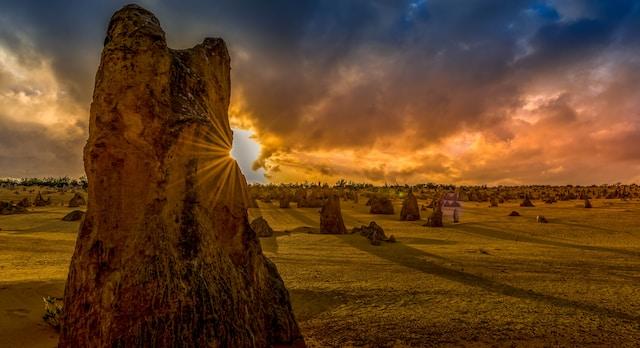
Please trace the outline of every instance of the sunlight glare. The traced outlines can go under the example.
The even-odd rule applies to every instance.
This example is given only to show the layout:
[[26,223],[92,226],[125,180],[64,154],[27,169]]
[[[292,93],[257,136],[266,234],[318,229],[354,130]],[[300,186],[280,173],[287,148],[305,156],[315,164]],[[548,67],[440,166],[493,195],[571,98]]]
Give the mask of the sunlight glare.
[[235,159],[246,178],[249,183],[262,183],[266,182],[264,174],[264,169],[260,169],[255,172],[252,168],[252,164],[260,156],[261,150],[260,144],[253,138],[253,131],[248,130],[233,128],[233,145],[230,154],[233,159]]

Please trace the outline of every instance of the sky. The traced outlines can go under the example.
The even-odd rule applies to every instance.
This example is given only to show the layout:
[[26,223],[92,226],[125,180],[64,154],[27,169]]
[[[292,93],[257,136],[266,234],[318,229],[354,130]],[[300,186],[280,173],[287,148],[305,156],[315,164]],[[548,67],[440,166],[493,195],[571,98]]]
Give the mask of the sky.
[[[256,1],[236,0],[204,1],[170,1],[146,0],[137,2],[157,15],[173,48],[190,48],[208,36],[225,38],[232,59],[232,84],[231,125],[236,129],[234,154],[248,179],[253,182],[354,181],[377,183],[530,184],[565,184],[640,183],[640,0],[392,0]],[[87,137],[88,111],[105,31],[111,14],[126,3],[122,1],[4,0],[0,3],[0,177],[82,175],[82,149]]]

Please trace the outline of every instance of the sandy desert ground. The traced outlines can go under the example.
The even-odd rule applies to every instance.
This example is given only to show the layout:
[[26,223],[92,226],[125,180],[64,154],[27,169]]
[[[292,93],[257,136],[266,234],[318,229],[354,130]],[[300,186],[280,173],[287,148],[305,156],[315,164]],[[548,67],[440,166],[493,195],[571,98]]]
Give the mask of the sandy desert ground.
[[[348,346],[499,346],[597,346],[628,347],[640,345],[640,202],[616,200],[592,200],[594,209],[584,209],[581,201],[560,202],[550,205],[535,200],[536,208],[519,208],[517,202],[506,203],[497,208],[489,208],[487,203],[463,203],[460,224],[451,224],[451,211],[445,211],[446,226],[442,228],[423,228],[424,221],[402,222],[395,216],[370,215],[364,203],[342,202],[343,215],[348,228],[374,220],[399,241],[394,244],[371,245],[360,235],[327,235],[309,234],[299,227],[318,227],[319,221],[318,208],[279,209],[276,204],[260,204],[260,209],[250,209],[251,217],[263,215],[277,232],[275,237],[261,239],[263,250],[276,264],[290,292],[295,312],[308,344],[315,347]],[[55,347],[57,334],[41,320],[43,309],[42,296],[61,296],[78,224],[59,220],[72,209],[62,206],[72,193],[52,193],[53,206],[30,209],[30,213],[0,217],[0,347]],[[17,200],[26,195],[33,199],[34,193],[0,191],[0,200]],[[535,219],[540,213],[549,219],[549,224],[538,224]],[[520,211],[522,217],[507,217],[511,210]]]

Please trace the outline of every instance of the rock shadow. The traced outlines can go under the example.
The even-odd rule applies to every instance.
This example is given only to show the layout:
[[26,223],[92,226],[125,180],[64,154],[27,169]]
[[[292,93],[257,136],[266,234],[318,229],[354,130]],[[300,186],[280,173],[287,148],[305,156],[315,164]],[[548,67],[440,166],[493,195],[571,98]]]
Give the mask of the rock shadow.
[[526,300],[531,300],[558,307],[575,309],[622,320],[635,321],[640,320],[639,316],[591,304],[562,298],[516,287],[459,270],[446,267],[427,260],[428,258],[447,259],[437,255],[425,252],[401,243],[387,244],[383,247],[370,246],[365,240],[345,238],[343,240],[358,249],[394,263],[428,274],[501,295]]

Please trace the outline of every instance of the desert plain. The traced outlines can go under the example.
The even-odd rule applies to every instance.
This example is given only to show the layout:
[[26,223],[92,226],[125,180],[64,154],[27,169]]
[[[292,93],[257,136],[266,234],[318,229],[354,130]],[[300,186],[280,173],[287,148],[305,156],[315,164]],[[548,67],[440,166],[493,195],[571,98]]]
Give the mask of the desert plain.
[[[589,346],[634,347],[640,343],[640,200],[592,199],[593,209],[585,209],[582,200],[559,201],[550,205],[534,200],[535,207],[523,208],[516,199],[491,208],[487,202],[461,202],[459,224],[452,223],[452,208],[444,208],[444,228],[424,227],[426,213],[417,221],[400,221],[398,216],[402,198],[393,198],[396,215],[371,215],[365,202],[341,201],[342,215],[348,229],[374,221],[398,241],[375,246],[359,234],[331,235],[311,233],[319,227],[319,208],[279,208],[278,202],[258,202],[258,208],[249,209],[250,220],[262,215],[275,231],[274,236],[260,239],[263,252],[276,264],[290,294],[295,315],[307,344],[312,347],[342,347],[355,346],[388,347],[420,346],[505,347]],[[74,193],[42,189],[45,198],[51,198],[50,206],[29,208],[27,213],[0,216],[0,347],[56,347],[57,332],[42,320],[44,296],[61,297],[80,222],[61,222],[62,217],[74,209],[64,206]],[[34,199],[34,188],[0,190],[0,201],[18,201],[24,197]],[[535,221],[540,214],[550,221],[544,225]],[[513,209],[521,213],[519,217],[507,216]],[[429,202],[420,199],[421,206]]]

